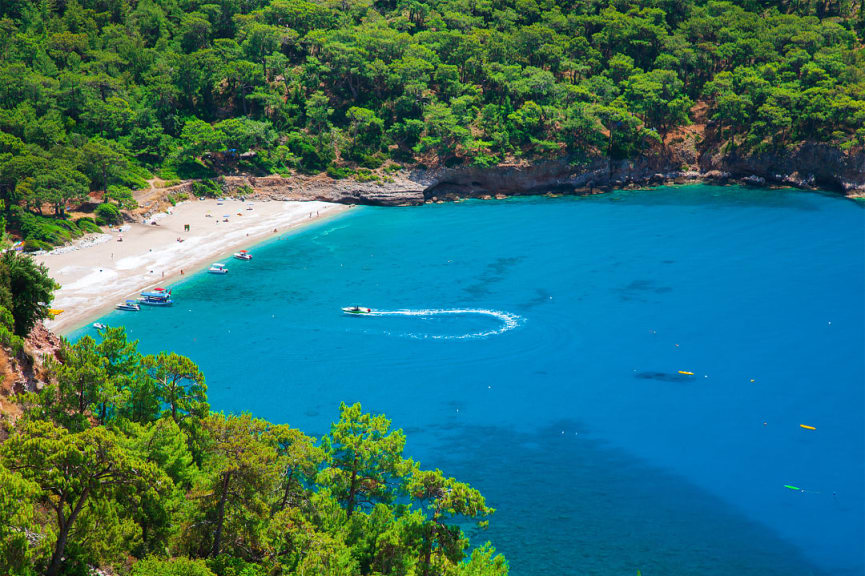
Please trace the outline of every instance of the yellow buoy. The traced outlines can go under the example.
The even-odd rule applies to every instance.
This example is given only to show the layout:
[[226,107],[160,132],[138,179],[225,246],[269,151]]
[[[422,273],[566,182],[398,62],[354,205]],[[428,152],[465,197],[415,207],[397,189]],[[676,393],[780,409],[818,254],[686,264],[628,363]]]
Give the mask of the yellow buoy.
[[680,371],[682,370],[678,371],[679,374],[688,375],[694,375],[694,373],[689,371]]
[[804,429],[811,430],[816,430],[816,428],[812,426],[801,424],[800,423],[800,427]]

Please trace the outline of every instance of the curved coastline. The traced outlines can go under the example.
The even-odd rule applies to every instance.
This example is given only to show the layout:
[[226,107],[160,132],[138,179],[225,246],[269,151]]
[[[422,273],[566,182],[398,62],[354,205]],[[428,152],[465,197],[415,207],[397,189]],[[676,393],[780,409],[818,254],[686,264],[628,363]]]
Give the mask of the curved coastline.
[[[621,189],[635,189],[676,184],[739,184],[764,187],[790,187],[816,191],[830,191],[852,198],[865,198],[865,152],[847,153],[823,144],[806,144],[791,152],[750,155],[708,153],[699,154],[694,150],[670,150],[664,153],[641,156],[634,159],[609,161],[605,157],[578,162],[569,157],[489,166],[417,167],[394,174],[381,181],[359,182],[352,180],[336,180],[323,175],[310,176],[294,175],[290,178],[274,175],[262,177],[243,175],[225,177],[223,188],[228,193],[240,193],[251,188],[257,197],[278,200],[312,200],[338,203],[386,206],[406,206],[473,198],[489,199],[520,195],[543,195],[551,192],[568,195],[593,195]],[[176,188],[180,192],[192,184],[184,183]]]
[[[112,310],[117,302],[137,296],[141,291],[162,284],[170,284],[185,276],[202,270],[215,260],[229,258],[238,249],[251,247],[283,234],[295,232],[310,224],[320,222],[346,211],[350,206],[321,202],[256,202],[252,211],[241,210],[240,214],[248,214],[246,218],[236,216],[237,210],[248,204],[234,199],[227,199],[224,206],[216,200],[181,202],[169,213],[161,213],[144,221],[158,224],[138,222],[111,229],[100,235],[92,235],[48,253],[37,255],[36,260],[49,268],[51,275],[62,286],[55,294],[53,307],[65,311],[54,319],[45,323],[47,328],[58,334],[65,335]],[[232,212],[228,223],[217,213]],[[188,222],[191,231],[183,230]]]

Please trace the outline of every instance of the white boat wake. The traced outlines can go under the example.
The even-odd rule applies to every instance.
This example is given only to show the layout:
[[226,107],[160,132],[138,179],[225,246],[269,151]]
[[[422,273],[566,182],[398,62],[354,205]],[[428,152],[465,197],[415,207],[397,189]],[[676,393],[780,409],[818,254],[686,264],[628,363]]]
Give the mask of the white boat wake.
[[519,326],[523,320],[519,315],[500,311],[485,309],[429,309],[413,310],[409,309],[395,310],[385,310],[371,309],[371,311],[363,316],[394,316],[417,317],[451,316],[468,315],[485,316],[493,318],[500,322],[499,328],[458,335],[442,335],[409,333],[404,335],[414,338],[423,339],[437,339],[441,340],[482,338],[502,334]]

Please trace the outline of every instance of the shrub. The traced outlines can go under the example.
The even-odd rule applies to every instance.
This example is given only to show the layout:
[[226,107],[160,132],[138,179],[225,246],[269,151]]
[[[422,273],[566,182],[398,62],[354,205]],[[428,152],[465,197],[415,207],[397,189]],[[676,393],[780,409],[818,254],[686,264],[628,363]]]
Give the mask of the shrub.
[[222,194],[222,191],[218,184],[213,180],[207,179],[192,182],[191,187],[192,193],[197,197],[214,197]]
[[365,168],[377,169],[383,165],[384,160],[380,154],[374,155],[364,155],[360,161],[360,165]]
[[24,252],[35,252],[41,250],[51,250],[53,247],[53,245],[43,241],[32,238],[25,239],[22,247]]
[[23,340],[18,336],[14,334],[14,318],[11,312],[6,308],[0,305],[0,344],[7,347],[12,348],[15,353],[19,352],[23,346]]
[[80,231],[87,233],[100,233],[101,230],[94,220],[88,217],[82,217],[75,221],[75,225],[76,224]]
[[182,557],[164,560],[153,557],[147,557],[137,562],[133,567],[131,572],[131,576],[214,576],[214,574],[207,566],[204,560],[193,560]]
[[192,183],[192,193],[197,197],[206,196],[213,197],[222,195],[222,188],[213,180],[197,180]]
[[297,132],[293,132],[288,135],[286,144],[290,151],[298,160],[298,167],[307,173],[319,172],[327,166],[329,160],[333,159],[333,152],[325,142],[321,141],[317,142],[313,139],[307,137],[301,133]]
[[350,177],[354,172],[349,168],[337,166],[336,164],[329,164],[325,172],[331,177],[335,179],[342,179]]
[[184,192],[178,192],[176,193],[172,193],[167,196],[167,200],[174,206],[178,203],[189,199],[189,195]]
[[36,215],[16,206],[10,212],[10,224],[13,229],[17,229],[24,240],[38,240],[39,244],[30,243],[30,250],[33,251],[47,248],[50,249],[51,245],[59,245],[81,236],[82,232],[76,224],[68,220]]
[[380,179],[377,174],[369,170],[365,169],[359,169],[355,175],[355,179],[359,182],[364,182],[377,181]]
[[108,203],[102,203],[96,208],[95,213],[97,223],[104,225],[118,224],[123,220],[119,209],[115,205]]
[[110,185],[107,190],[105,196],[106,201],[110,200],[116,203],[120,208],[127,209],[133,209],[138,207],[137,201],[134,198],[132,192],[129,187],[114,185]]

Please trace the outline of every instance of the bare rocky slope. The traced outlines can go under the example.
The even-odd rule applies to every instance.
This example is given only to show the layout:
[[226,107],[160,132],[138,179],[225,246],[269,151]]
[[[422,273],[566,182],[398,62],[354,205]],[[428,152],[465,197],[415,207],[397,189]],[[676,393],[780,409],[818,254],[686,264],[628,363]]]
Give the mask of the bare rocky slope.
[[49,358],[56,359],[61,346],[60,338],[39,322],[33,329],[24,343],[23,349],[17,354],[6,348],[0,346],[0,440],[3,440],[4,428],[1,421],[5,419],[14,420],[20,413],[20,407],[15,401],[15,395],[40,390],[47,378],[44,361]]

